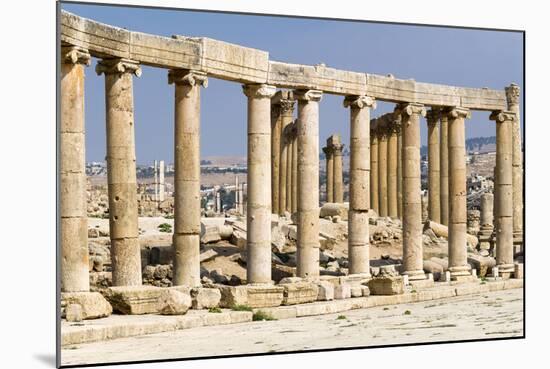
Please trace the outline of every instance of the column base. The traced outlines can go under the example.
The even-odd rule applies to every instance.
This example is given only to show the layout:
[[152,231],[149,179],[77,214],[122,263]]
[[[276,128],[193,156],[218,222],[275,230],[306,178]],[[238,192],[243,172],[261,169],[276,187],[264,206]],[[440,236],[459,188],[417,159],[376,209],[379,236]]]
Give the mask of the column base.
[[402,272],[402,276],[403,275],[409,276],[408,277],[409,282],[417,280],[426,280],[427,278],[425,272],[424,274],[424,270],[415,270],[411,271],[406,271]]
[[471,268],[468,264],[463,266],[451,267],[448,269],[450,273],[451,281],[464,282],[469,282],[476,278],[471,275]]
[[515,269],[515,265],[513,264],[497,264],[498,270],[498,275],[503,279],[508,279],[512,277],[514,273]]
[[[61,292],[61,317],[73,321],[102,318],[110,316],[113,310],[112,307],[106,299],[98,292]],[[67,307],[74,304],[79,305],[80,307],[79,312],[76,316],[71,313],[67,317]]]

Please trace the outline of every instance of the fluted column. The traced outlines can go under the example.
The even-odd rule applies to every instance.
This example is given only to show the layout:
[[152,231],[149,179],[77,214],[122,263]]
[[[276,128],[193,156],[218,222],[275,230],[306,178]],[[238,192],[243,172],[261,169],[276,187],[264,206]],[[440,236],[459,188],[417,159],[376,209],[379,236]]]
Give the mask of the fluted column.
[[319,153],[319,102],[322,96],[322,92],[317,90],[302,90],[294,92],[298,102],[298,213],[297,244],[297,275],[302,278],[311,277],[316,278],[319,274]]
[[141,73],[139,65],[132,60],[118,59],[103,59],[96,65],[96,73],[105,75],[107,146],[108,189],[109,203],[112,273],[113,286],[134,286],[142,284],[141,269],[141,258],[138,233],[137,189],[133,98],[133,74],[139,77]]
[[85,129],[84,90],[85,66],[90,65],[90,55],[86,50],[72,46],[61,48],[61,72],[60,139],[60,205],[61,221],[60,225],[61,267],[61,292],[89,292],[88,230],[87,222],[85,158]]
[[510,277],[514,270],[513,227],[513,164],[514,137],[513,132],[515,128],[513,123],[516,118],[516,113],[509,111],[497,111],[492,113],[490,119],[496,121],[497,151],[496,161],[497,169],[497,182],[495,186],[498,195],[496,239],[496,263],[499,269],[499,275],[505,277]]
[[388,125],[387,162],[387,172],[388,212],[388,216],[394,219],[398,217],[398,207],[397,200],[398,202],[397,177],[397,164],[398,156],[397,152],[398,148],[398,127],[395,123],[392,116],[388,121]]
[[412,103],[410,104],[401,104],[397,106],[396,112],[401,115],[403,140],[402,145],[403,173],[403,217],[402,221],[403,233],[403,256],[404,270],[403,274],[408,275],[410,280],[426,279],[423,269],[422,215],[421,192],[420,141],[420,117],[425,116],[426,112],[424,106],[420,104]]
[[295,121],[292,126],[292,159],[291,168],[292,172],[291,183],[291,196],[292,200],[291,209],[291,213],[296,213],[298,209],[298,148],[297,129],[297,125]]
[[270,99],[275,92],[275,87],[263,84],[256,85],[243,85],[243,91],[248,99],[248,107],[247,111],[248,121],[248,141],[247,164],[248,170],[247,181],[248,185],[247,200],[247,283],[271,283],[271,188],[270,184],[271,154],[270,146],[271,142]]
[[334,165],[332,147],[328,145],[327,141],[327,146],[322,149],[325,154],[326,162],[326,202],[330,203],[334,202],[334,188],[333,184],[334,176]]
[[388,216],[388,192],[387,183],[388,175],[387,166],[388,162],[387,139],[388,139],[386,117],[382,117],[377,119],[378,149],[378,179],[379,201],[379,214],[382,218]]
[[428,128],[428,215],[429,219],[437,223],[441,223],[440,195],[440,149],[439,144],[440,136],[439,129],[440,109],[433,108],[428,111],[426,116]]
[[449,258],[449,270],[454,281],[462,276],[468,276],[471,268],[467,262],[467,209],[466,168],[465,131],[465,119],[470,117],[470,113],[468,109],[462,108],[452,108],[446,112],[448,117],[448,134],[449,178],[449,217],[448,236]]
[[513,156],[512,160],[513,170],[513,222],[514,242],[518,244],[523,244],[523,175],[521,126],[520,122],[521,118],[520,113],[520,90],[518,84],[512,84],[505,89],[509,111],[516,114],[517,119],[513,120],[512,126],[513,146]]
[[442,114],[440,118],[440,190],[440,220],[442,224],[448,226],[449,222],[449,158],[448,135],[448,118],[446,114]]
[[350,151],[349,219],[348,244],[349,274],[356,274],[360,273],[370,275],[369,252],[369,226],[368,211],[370,207],[369,181],[370,177],[370,107],[375,108],[376,104],[373,98],[366,96],[347,96],[344,101],[344,107],[350,107],[350,126],[351,130],[350,139]]
[[[200,195],[200,87],[207,87],[207,78],[204,73],[186,70],[171,70],[168,75],[168,82],[175,85],[174,162],[175,166],[174,185],[174,228],[173,239],[174,255],[173,264],[174,268],[173,285],[182,285],[192,287],[200,286],[200,232],[201,228]],[[215,200],[216,212],[220,212],[219,193],[216,192]]]
[[378,175],[378,139],[376,123],[376,119],[371,119],[370,122],[370,188],[370,205],[373,210],[379,215],[379,206]]

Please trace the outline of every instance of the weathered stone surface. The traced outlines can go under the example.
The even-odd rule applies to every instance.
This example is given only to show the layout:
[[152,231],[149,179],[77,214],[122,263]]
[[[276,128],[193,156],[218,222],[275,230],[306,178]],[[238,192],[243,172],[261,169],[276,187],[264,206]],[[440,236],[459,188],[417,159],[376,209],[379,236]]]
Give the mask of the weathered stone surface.
[[349,203],[325,203],[320,210],[320,218],[339,216],[342,221],[348,221],[348,217]]
[[311,302],[316,301],[319,293],[319,288],[316,284],[308,282],[299,282],[295,283],[285,283],[281,285],[284,288],[282,305],[292,305]]
[[493,267],[496,265],[496,260],[490,256],[484,257],[479,255],[469,254],[467,260],[471,267],[473,269],[477,270],[477,276],[484,277],[488,275]]
[[200,254],[199,259],[201,263],[212,259],[219,255],[217,253],[215,250],[211,249],[210,249]]
[[219,289],[215,288],[193,288],[190,292],[192,300],[192,309],[206,309],[218,306],[220,302],[221,298],[221,293]]
[[356,285],[352,285],[354,286],[350,286],[350,291],[351,297],[362,297],[363,295],[363,291],[362,286]]
[[65,317],[68,322],[79,322],[83,320],[83,310],[81,305],[79,304],[69,304],[65,309]]
[[70,293],[61,293],[61,300],[62,316],[64,316],[64,310],[68,305],[75,304],[80,305],[82,309],[82,319],[95,319],[110,316],[113,310],[108,301],[98,292],[70,292]]
[[223,286],[219,285],[218,288],[221,294],[221,298],[219,304],[220,307],[228,308],[232,308],[236,305],[247,305],[248,299],[247,286]]
[[368,286],[362,285],[361,288],[362,292],[362,296],[365,297],[371,296],[370,295],[370,290]]
[[524,277],[524,264],[522,263],[518,263],[514,264],[514,278],[517,279],[523,279]]
[[181,292],[175,289],[164,289],[161,293],[158,300],[157,305],[157,309],[159,314],[164,315],[182,315],[186,313],[191,305],[191,297],[187,294]]
[[247,305],[253,308],[272,307],[281,305],[283,300],[284,288],[278,286],[248,285],[246,287],[248,300]]
[[403,278],[400,276],[384,276],[382,277],[377,277],[370,280],[367,284],[370,290],[371,295],[398,295],[404,293],[404,287]]
[[129,314],[133,315],[158,313],[158,307],[157,303],[163,290],[162,288],[150,286],[119,286],[117,287],[110,287],[105,292],[105,297],[113,307],[113,311],[123,314]]
[[339,299],[344,299],[351,298],[351,286],[347,284],[341,284],[334,287],[334,299],[338,300]]
[[334,299],[334,284],[328,281],[320,281],[317,283],[318,287],[318,293],[317,300],[322,301],[329,301]]

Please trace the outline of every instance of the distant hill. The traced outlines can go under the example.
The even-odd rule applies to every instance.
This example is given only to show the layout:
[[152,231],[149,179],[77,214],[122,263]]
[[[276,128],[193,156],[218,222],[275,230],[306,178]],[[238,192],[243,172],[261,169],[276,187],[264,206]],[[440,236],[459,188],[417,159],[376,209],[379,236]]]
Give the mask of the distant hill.
[[[477,137],[466,139],[466,152],[477,152],[481,153],[488,152],[492,152],[496,150],[496,136],[491,136],[487,137]],[[421,146],[421,156],[427,155],[427,146]]]

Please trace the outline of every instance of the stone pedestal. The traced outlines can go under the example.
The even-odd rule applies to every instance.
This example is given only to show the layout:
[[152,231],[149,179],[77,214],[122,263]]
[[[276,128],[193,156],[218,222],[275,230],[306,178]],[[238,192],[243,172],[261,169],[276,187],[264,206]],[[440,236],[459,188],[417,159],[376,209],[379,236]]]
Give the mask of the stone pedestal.
[[302,90],[294,92],[298,102],[298,144],[300,148],[298,155],[298,188],[298,216],[297,239],[297,275],[302,278],[311,277],[316,278],[319,274],[319,159],[319,102],[322,96],[322,92],[317,90]]
[[466,229],[467,225],[466,202],[467,189],[466,191],[465,127],[464,120],[470,116],[469,110],[462,108],[454,108],[446,111],[449,121],[448,127],[449,169],[449,232],[448,244],[449,246],[449,270],[451,273],[451,279],[456,281],[457,277],[470,275],[470,267],[467,261],[467,234]]
[[513,167],[512,163],[513,151],[513,123],[516,118],[515,112],[508,112],[498,111],[491,114],[491,119],[496,121],[497,149],[497,156],[496,160],[497,170],[497,177],[496,190],[498,194],[496,240],[496,258],[498,270],[502,277],[509,278],[514,271],[513,228]]
[[96,73],[105,75],[105,83],[107,134],[107,156],[110,229],[112,269],[113,286],[137,286],[142,285],[140,248],[138,238],[137,188],[133,101],[133,79],[132,74],[139,76],[141,72],[139,65],[135,62],[124,59],[103,59],[96,65]]
[[429,219],[439,223],[441,222],[440,197],[440,153],[439,144],[440,136],[438,122],[439,124],[440,112],[438,109],[431,109],[427,114],[426,118],[428,125],[428,205],[429,203],[428,213]]
[[376,119],[371,119],[370,124],[370,190],[370,206],[378,215],[379,211],[379,201],[378,178],[378,139],[376,123]]
[[425,108],[420,104],[401,104],[396,107],[396,113],[401,115],[402,124],[403,146],[402,154],[403,164],[403,256],[404,269],[403,274],[407,275],[409,280],[426,279],[423,269],[422,215],[421,201],[420,154],[420,117],[425,115]]
[[449,225],[449,184],[448,180],[449,174],[449,163],[448,132],[448,116],[442,113],[440,120],[441,124],[440,125],[440,213],[441,223],[447,226]]
[[369,226],[368,213],[370,206],[369,186],[370,172],[370,107],[375,108],[375,101],[371,97],[363,96],[348,96],[344,101],[344,107],[350,107],[350,125],[351,129],[350,140],[350,187],[349,194],[350,198],[348,227],[348,246],[349,274],[365,274],[370,277],[369,250]]
[[247,119],[248,123],[248,147],[247,160],[248,172],[247,179],[248,185],[247,208],[247,283],[271,283],[271,200],[270,171],[271,167],[270,138],[271,125],[270,120],[270,100],[275,92],[275,87],[263,84],[243,86],[243,91],[248,99]]
[[388,189],[387,185],[388,173],[387,169],[388,159],[387,141],[388,137],[387,126],[385,117],[381,117],[377,119],[376,127],[377,125],[378,143],[378,171],[379,209],[379,214],[382,218],[388,216]]
[[84,72],[84,67],[90,64],[90,56],[87,51],[76,47],[67,47],[63,46],[61,50],[61,71],[60,96],[61,100],[60,123],[60,209],[61,219],[60,223],[61,273],[61,292],[89,292],[88,230],[87,225],[85,153]]
[[[181,285],[191,287],[200,286],[200,234],[201,226],[200,219],[201,215],[200,194],[200,90],[201,86],[207,87],[207,78],[205,74],[186,70],[172,70],[168,76],[169,82],[175,85],[174,163],[175,167],[174,186],[174,232],[173,236],[174,258],[174,270],[173,285]],[[216,212],[220,212],[219,193],[215,194]]]

